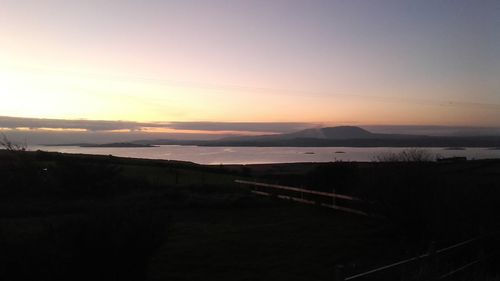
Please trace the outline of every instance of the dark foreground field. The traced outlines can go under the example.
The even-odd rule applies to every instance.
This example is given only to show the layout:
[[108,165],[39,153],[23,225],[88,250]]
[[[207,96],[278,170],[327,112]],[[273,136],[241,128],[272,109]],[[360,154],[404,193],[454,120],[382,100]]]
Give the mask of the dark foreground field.
[[[500,160],[449,163],[421,162],[289,164],[238,166],[205,166],[182,162],[118,158],[110,156],[92,156],[39,152],[0,151],[0,280],[334,280],[337,265],[343,265],[347,276],[427,252],[433,247],[438,249],[481,235],[489,238],[462,248],[445,259],[432,263],[437,268],[430,270],[428,261],[419,261],[402,269],[371,275],[363,280],[428,280],[429,271],[447,272],[481,256],[486,258],[445,280],[497,280],[497,240],[493,234],[500,226]],[[311,205],[307,205],[254,195],[247,186],[235,184],[235,179],[240,179],[314,189],[360,197],[367,203],[362,206],[348,206],[362,209],[376,217],[360,216]]]

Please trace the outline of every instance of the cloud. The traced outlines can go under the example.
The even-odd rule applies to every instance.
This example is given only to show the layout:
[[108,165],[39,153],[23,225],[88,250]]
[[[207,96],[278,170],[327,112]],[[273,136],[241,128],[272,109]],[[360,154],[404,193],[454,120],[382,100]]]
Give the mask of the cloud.
[[0,116],[0,128],[16,129],[17,128],[42,129],[81,129],[94,132],[105,131],[114,131],[121,130],[140,131],[146,128],[152,128],[167,129],[183,131],[200,131],[225,132],[229,131],[238,132],[259,132],[278,133],[291,132],[319,125],[310,123],[276,122],[181,122],[145,122],[123,121],[87,120],[48,119],[42,118],[32,118],[16,117]]
[[291,132],[310,127],[315,125],[308,123],[291,123],[237,122],[145,122],[90,120],[76,120],[16,117],[0,116],[0,133],[5,129],[10,129],[4,132],[11,140],[19,142],[27,142],[31,144],[52,144],[88,142],[93,143],[102,143],[124,141],[130,141],[142,139],[195,139],[202,140],[217,139],[237,134],[241,135],[250,134]]
[[291,132],[313,127],[315,126],[319,126],[319,124],[306,123],[294,122],[172,122],[168,127],[179,130],[197,130],[220,131],[235,131],[258,132],[263,132],[282,133]]
[[0,128],[7,128],[11,129],[22,128],[38,129],[42,128],[57,129],[82,129],[90,131],[102,131],[125,130],[133,130],[131,131],[140,130],[146,127],[165,127],[165,124],[157,123],[146,123],[127,121],[115,121],[93,120],[75,120],[55,119],[33,118],[14,117],[0,116]]

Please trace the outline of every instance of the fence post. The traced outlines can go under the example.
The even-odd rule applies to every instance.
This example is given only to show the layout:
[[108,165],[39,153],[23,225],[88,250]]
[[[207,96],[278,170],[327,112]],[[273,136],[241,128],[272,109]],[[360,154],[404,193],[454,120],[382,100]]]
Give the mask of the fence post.
[[[336,198],[334,195],[332,198],[332,206],[336,206],[337,205]],[[335,187],[332,187],[332,194],[335,194]]]
[[437,263],[436,245],[435,241],[432,241],[429,248],[428,258],[429,272],[429,280],[435,281],[433,280],[438,280],[439,276],[438,275],[437,268],[438,270]]
[[344,268],[344,266],[342,265],[336,265],[335,268],[335,277],[334,281],[345,281]]
[[483,263],[486,257],[486,244],[487,246],[485,239],[485,233],[484,227],[481,227],[480,231],[479,246],[478,244],[479,248],[478,259],[481,267],[482,266],[484,266],[480,263]]
[[[408,266],[410,266],[406,263],[405,263],[401,265],[400,275],[400,279],[402,280],[406,280],[411,278],[408,278],[408,274],[409,270]],[[406,252],[405,250],[405,256],[413,256],[409,253],[408,249]]]

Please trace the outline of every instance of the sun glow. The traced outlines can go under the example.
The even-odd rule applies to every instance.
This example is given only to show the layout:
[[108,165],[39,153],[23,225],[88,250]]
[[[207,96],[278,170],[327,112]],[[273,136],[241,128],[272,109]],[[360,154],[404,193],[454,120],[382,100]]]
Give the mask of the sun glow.
[[[458,107],[430,100],[378,98],[385,93],[381,89],[355,88],[360,92],[369,92],[375,95],[341,94],[333,94],[329,95],[311,92],[291,91],[268,88],[260,88],[212,85],[200,83],[177,82],[166,79],[142,77],[137,75],[110,73],[102,71],[92,71],[89,66],[81,66],[81,72],[73,67],[46,67],[19,60],[2,58],[0,65],[0,115],[24,117],[73,119],[84,118],[98,120],[163,121],[207,121],[291,122],[298,121],[304,122],[346,124],[399,124],[472,125],[493,123],[498,112],[477,106],[472,108],[466,104]],[[416,94],[419,89],[412,89]]]

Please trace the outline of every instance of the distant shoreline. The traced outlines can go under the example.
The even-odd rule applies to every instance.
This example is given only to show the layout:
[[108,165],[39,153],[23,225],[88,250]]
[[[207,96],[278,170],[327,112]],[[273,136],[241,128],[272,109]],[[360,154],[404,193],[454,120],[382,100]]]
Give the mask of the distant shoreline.
[[98,144],[94,144],[81,143],[77,144],[46,144],[41,146],[54,147],[60,146],[77,147],[81,147],[86,148],[84,147],[95,148],[151,148],[158,147],[158,145],[147,144],[129,143],[116,143]]
[[[118,143],[106,144],[38,144],[38,146],[51,147],[63,147],[102,148],[142,148],[140,147],[151,148],[163,146],[183,146],[206,147],[238,147],[261,148],[309,148],[338,148],[342,147],[351,148],[417,148],[421,149],[432,148],[442,148],[443,150],[458,151],[462,151],[471,148],[483,148],[489,150],[500,150],[500,147],[484,145],[469,145],[455,148],[444,145],[428,145],[416,146],[400,144],[401,145],[370,145],[366,144],[358,145],[348,145],[344,144],[332,145],[293,145],[259,144],[210,144],[188,143],[169,143],[147,144],[122,144]],[[343,151],[336,151],[337,154],[346,153]]]

